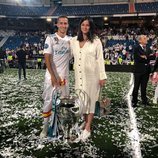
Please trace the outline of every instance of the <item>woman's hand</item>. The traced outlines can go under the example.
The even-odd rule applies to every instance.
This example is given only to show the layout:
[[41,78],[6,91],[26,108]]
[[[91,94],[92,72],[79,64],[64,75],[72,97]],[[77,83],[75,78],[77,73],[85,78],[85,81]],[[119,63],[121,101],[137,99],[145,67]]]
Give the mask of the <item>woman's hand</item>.
[[99,80],[99,84],[102,88],[106,82],[105,78],[104,80]]
[[58,85],[60,86],[64,86],[66,83],[65,79],[63,79],[59,77],[58,76],[57,81]]
[[60,80],[58,80],[53,76],[51,76],[51,82],[53,87],[57,87],[60,86],[59,81]]

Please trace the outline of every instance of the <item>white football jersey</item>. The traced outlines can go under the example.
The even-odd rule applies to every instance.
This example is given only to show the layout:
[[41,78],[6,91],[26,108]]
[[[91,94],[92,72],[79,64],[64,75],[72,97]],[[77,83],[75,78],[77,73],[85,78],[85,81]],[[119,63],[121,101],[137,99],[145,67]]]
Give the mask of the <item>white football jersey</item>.
[[[52,67],[55,74],[55,75],[59,75],[61,77],[68,77],[69,69],[70,50],[70,42],[71,37],[66,35],[64,38],[61,37],[57,35],[57,33],[49,35],[48,35],[45,42],[44,49],[44,53],[52,54]],[[48,70],[46,70],[46,77],[50,77],[50,75]]]

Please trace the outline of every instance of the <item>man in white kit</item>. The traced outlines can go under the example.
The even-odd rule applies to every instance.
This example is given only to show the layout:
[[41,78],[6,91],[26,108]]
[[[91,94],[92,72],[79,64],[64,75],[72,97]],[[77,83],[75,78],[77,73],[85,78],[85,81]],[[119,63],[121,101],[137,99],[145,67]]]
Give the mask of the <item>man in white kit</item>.
[[[65,96],[69,95],[69,88],[68,81],[69,69],[70,49],[70,45],[69,43],[70,37],[66,35],[68,28],[69,24],[68,23],[68,18],[65,16],[59,16],[57,20],[57,25],[58,31],[54,34],[49,35],[46,39],[44,47],[44,54],[46,66],[47,67],[45,76],[44,87],[43,97],[44,101],[43,112],[44,122],[43,129],[40,135],[41,138],[46,137],[48,132],[48,124],[52,111],[52,100],[53,92],[56,87],[60,87],[62,94],[60,95]],[[63,84],[62,82],[64,79],[65,83]]]

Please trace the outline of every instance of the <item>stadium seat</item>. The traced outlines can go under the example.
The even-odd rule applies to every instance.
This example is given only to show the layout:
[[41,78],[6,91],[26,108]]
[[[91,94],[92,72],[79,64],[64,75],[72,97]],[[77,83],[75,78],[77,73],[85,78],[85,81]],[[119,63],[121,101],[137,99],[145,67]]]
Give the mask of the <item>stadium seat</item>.
[[136,12],[146,13],[153,12],[157,12],[158,10],[158,2],[149,2],[147,3],[136,3],[135,6]]
[[40,7],[42,6],[38,7],[24,6],[7,5],[6,5],[0,4],[0,15],[13,16],[39,16],[48,15],[48,10],[49,12],[50,7]]
[[107,4],[109,5],[99,5],[83,6],[58,6],[56,10],[55,10],[53,14],[54,16],[65,15],[77,16],[82,15],[95,15],[93,14],[98,15],[96,14],[100,15],[113,14],[118,14],[123,13],[121,14],[125,13],[124,14],[128,13],[128,4],[109,4],[111,5]]

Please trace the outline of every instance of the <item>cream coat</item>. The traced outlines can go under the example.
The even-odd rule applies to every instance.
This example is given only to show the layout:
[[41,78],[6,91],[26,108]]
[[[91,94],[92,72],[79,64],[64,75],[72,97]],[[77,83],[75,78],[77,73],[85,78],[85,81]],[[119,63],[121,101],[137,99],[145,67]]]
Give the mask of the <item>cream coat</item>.
[[80,89],[86,93],[88,97],[88,104],[86,101],[86,108],[82,111],[85,113],[94,113],[95,109],[95,103],[98,99],[100,87],[99,84],[99,80],[102,80],[107,78],[105,71],[105,68],[103,56],[103,50],[102,45],[100,39],[96,38],[92,44],[90,41],[87,41],[82,48],[80,48],[79,43],[76,36],[70,41],[70,46],[72,54],[74,57],[75,80],[75,89]]

